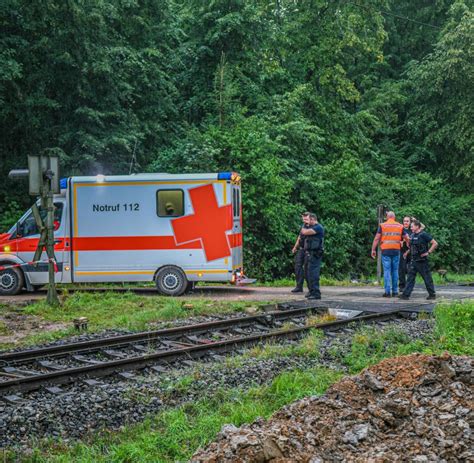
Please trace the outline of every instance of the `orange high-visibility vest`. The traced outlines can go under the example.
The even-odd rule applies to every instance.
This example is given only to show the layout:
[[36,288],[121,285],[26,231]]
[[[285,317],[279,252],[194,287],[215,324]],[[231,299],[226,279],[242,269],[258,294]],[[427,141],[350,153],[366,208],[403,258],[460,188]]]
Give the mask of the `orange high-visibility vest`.
[[380,225],[381,229],[381,250],[400,250],[401,246],[401,242],[403,237],[403,225],[397,222],[393,219],[390,219]]

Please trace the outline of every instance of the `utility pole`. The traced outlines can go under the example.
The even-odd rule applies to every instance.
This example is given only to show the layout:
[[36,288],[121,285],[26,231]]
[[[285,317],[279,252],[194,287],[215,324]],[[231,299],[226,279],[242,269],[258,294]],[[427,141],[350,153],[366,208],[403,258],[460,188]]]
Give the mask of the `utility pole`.
[[59,162],[57,156],[35,155],[28,155],[28,169],[14,170],[10,171],[9,176],[11,178],[29,177],[29,194],[35,197],[40,196],[41,200],[41,208],[46,211],[46,226],[35,202],[31,208],[40,233],[40,237],[33,260],[35,266],[40,261],[44,248],[48,257],[48,285],[47,300],[48,304],[54,306],[59,305],[59,300],[55,284],[55,274],[54,233],[54,194],[60,192],[59,177]]

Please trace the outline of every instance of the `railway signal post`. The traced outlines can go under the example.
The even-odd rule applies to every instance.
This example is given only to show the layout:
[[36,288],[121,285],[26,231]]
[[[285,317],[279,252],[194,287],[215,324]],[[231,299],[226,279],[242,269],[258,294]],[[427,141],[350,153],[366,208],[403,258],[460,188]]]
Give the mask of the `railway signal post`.
[[40,233],[40,237],[33,261],[37,265],[45,248],[48,259],[48,273],[49,279],[47,297],[48,304],[53,305],[59,305],[59,300],[55,284],[55,266],[54,241],[54,210],[53,195],[60,193],[59,172],[59,161],[57,156],[41,155],[28,155],[28,169],[12,170],[9,175],[10,178],[15,178],[28,177],[29,181],[29,194],[35,197],[40,196],[41,200],[41,208],[46,211],[46,223],[45,223],[35,202],[32,207],[33,214]]

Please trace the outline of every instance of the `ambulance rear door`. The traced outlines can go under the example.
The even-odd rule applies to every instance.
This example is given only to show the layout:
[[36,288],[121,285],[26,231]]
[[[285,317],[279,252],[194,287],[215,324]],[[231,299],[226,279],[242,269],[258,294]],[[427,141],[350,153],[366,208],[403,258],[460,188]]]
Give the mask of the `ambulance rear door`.
[[233,246],[232,247],[232,254],[233,270],[242,269],[243,263],[242,231],[242,215],[241,192],[241,188],[240,184],[231,184],[232,198],[232,214],[233,218],[232,237]]

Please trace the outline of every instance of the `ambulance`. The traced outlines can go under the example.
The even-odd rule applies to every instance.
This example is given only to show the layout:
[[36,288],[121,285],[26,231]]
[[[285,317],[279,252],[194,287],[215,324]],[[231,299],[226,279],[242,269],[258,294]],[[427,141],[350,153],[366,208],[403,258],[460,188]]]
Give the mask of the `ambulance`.
[[[241,183],[239,174],[232,172],[200,174],[141,174],[122,176],[71,177],[61,180],[61,193],[54,196],[55,262],[57,283],[154,282],[159,293],[171,296],[181,296],[198,281],[239,283],[243,281],[242,218]],[[7,295],[16,294],[25,289],[32,291],[46,284],[48,280],[48,260],[44,251],[40,262],[32,262],[39,239],[39,231],[30,208],[7,233],[0,235],[0,294]],[[40,210],[41,216],[46,217],[46,211]]]

